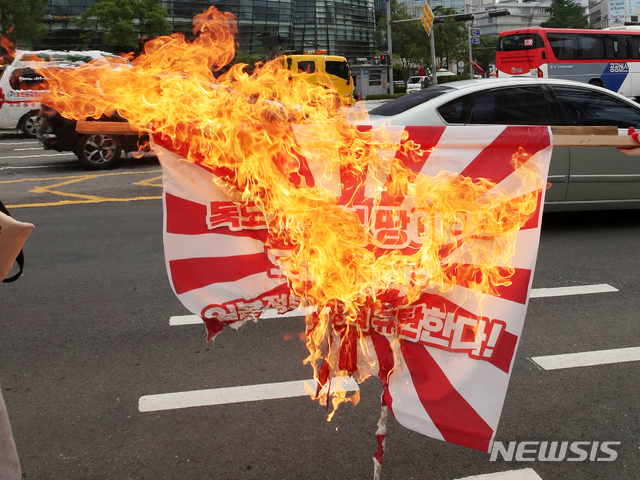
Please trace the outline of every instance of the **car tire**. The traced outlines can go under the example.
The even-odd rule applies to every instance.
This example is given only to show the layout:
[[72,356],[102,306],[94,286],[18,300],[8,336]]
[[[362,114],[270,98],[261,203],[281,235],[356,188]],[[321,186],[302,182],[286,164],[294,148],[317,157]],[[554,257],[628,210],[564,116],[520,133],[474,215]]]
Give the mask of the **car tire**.
[[96,170],[110,168],[121,158],[122,150],[117,144],[111,136],[104,134],[89,134],[87,135],[80,135],[77,140],[75,152],[81,163],[87,168]]
[[38,111],[32,111],[23,116],[19,123],[19,130],[23,132],[24,135],[30,138],[36,138],[37,133],[42,124],[43,120],[42,117],[39,116]]
[[602,80],[598,79],[592,79],[587,82],[591,85],[597,86],[603,88],[604,88],[604,84],[603,84]]

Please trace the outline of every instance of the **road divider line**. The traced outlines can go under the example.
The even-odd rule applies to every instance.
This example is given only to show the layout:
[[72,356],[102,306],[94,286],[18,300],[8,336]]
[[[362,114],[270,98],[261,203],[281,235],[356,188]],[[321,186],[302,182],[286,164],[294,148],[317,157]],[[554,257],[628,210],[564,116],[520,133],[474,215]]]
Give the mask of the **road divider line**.
[[462,478],[457,480],[543,480],[532,468],[524,468],[526,469],[512,470],[472,476]]
[[[147,412],[236,403],[307,396],[314,394],[317,387],[315,380],[301,380],[294,381],[234,387],[177,392],[142,396],[139,400],[139,412]],[[359,390],[357,382],[350,378],[334,379],[331,383],[331,392],[346,392]]]
[[605,293],[619,291],[614,287],[607,284],[596,284],[594,285],[588,285],[567,287],[549,288],[540,288],[531,290],[530,298],[541,298],[561,296],[580,295],[584,294]]
[[543,356],[531,357],[532,361],[544,370],[552,370],[617,363],[636,361],[640,361],[640,347],[625,348],[595,351]]
[[[530,298],[539,298],[588,294],[615,292],[619,290],[607,284],[598,284],[594,285],[590,285],[567,287],[531,289]],[[196,315],[182,315],[180,316],[171,316],[169,322],[170,326],[177,326],[201,324],[203,323],[202,319]],[[282,318],[300,316],[306,315],[306,311],[295,310],[284,314],[278,314],[276,310],[266,310],[261,317],[261,319],[274,318]]]

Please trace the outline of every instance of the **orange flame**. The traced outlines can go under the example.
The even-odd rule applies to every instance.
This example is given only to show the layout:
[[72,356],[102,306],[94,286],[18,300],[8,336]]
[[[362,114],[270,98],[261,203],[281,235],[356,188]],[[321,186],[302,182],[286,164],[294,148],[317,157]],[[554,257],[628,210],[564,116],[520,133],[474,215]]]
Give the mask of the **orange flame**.
[[[477,181],[444,171],[434,178],[415,173],[404,165],[425,156],[429,147],[410,142],[392,143],[383,128],[367,133],[349,121],[333,91],[301,81],[276,60],[258,66],[250,76],[243,69],[244,65],[235,65],[217,78],[214,74],[234,58],[236,25],[232,15],[210,8],[194,20],[196,39],[190,44],[180,33],[146,42],[144,53],[127,66],[93,62],[75,70],[47,69],[51,87],[43,102],[72,119],[98,118],[116,111],[142,132],[151,132],[170,142],[187,160],[202,165],[216,174],[215,181],[229,186],[235,201],[254,204],[263,212],[268,224],[268,246],[282,253],[277,260],[292,289],[315,312],[307,316],[306,341],[310,354],[304,361],[312,365],[319,385],[317,395],[326,405],[331,378],[352,376],[360,383],[379,369],[371,344],[369,312],[392,325],[390,339],[397,339],[397,321],[392,308],[412,303],[423,291],[448,291],[460,284],[471,285],[477,291],[495,295],[498,287],[509,284],[516,233],[537,208],[537,193],[527,193],[514,200],[499,192],[490,181]],[[339,203],[334,191],[328,186],[344,170],[360,183],[369,182],[372,217],[380,213],[380,204],[408,205],[418,211],[420,244],[411,255],[379,248],[390,238],[375,239],[359,215]],[[313,184],[300,173],[300,140],[293,131],[299,125],[306,125],[305,154],[308,162],[324,167],[323,183]],[[523,192],[530,192],[538,178],[523,151],[514,157],[526,177]],[[343,401],[357,402],[357,396],[333,395],[334,410]],[[392,213],[389,220],[395,226],[399,218]],[[394,158],[399,150],[406,164]]]
[[6,52],[6,54],[2,54],[1,56],[3,64],[7,65],[11,63],[15,57],[15,45],[9,40],[9,36],[13,33],[13,27],[10,27],[7,32],[5,36],[0,37],[0,45]]

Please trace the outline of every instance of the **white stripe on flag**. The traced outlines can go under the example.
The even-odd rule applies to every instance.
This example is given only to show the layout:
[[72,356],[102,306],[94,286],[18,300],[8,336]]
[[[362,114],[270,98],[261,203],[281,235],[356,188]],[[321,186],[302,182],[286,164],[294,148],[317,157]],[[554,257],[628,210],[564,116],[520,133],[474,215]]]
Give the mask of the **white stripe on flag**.
[[[316,382],[312,379],[295,381],[214,389],[200,390],[141,396],[139,400],[139,412],[146,412],[225,404],[306,396],[310,395],[313,390],[315,394]],[[331,392],[346,392],[359,390],[357,382],[350,378],[334,379],[331,385]],[[338,380],[343,380],[339,386]]]
[[531,467],[519,470],[514,470],[471,476],[462,478],[457,480],[543,480]]
[[547,297],[564,296],[586,294],[601,293],[616,292],[619,290],[609,284],[598,284],[594,285],[590,285],[567,287],[531,289],[530,298],[538,298]]
[[545,356],[532,357],[531,360],[545,370],[550,370],[579,367],[635,361],[640,361],[640,347],[625,348],[595,351]]

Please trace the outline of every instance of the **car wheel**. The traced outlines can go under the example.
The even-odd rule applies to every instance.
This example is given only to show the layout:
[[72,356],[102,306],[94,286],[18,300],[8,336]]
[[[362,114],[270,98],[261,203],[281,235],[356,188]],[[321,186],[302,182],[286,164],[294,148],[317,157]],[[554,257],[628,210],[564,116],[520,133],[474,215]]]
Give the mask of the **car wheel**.
[[597,86],[603,88],[604,86],[603,82],[599,79],[590,79],[588,83],[592,85]]
[[31,138],[35,138],[39,129],[41,126],[43,121],[42,117],[39,116],[37,111],[32,111],[27,114],[21,119],[19,128],[26,136]]
[[92,134],[88,135],[82,135],[78,137],[75,153],[83,165],[91,169],[104,169],[113,166],[120,158],[122,151],[111,136],[103,134]]

